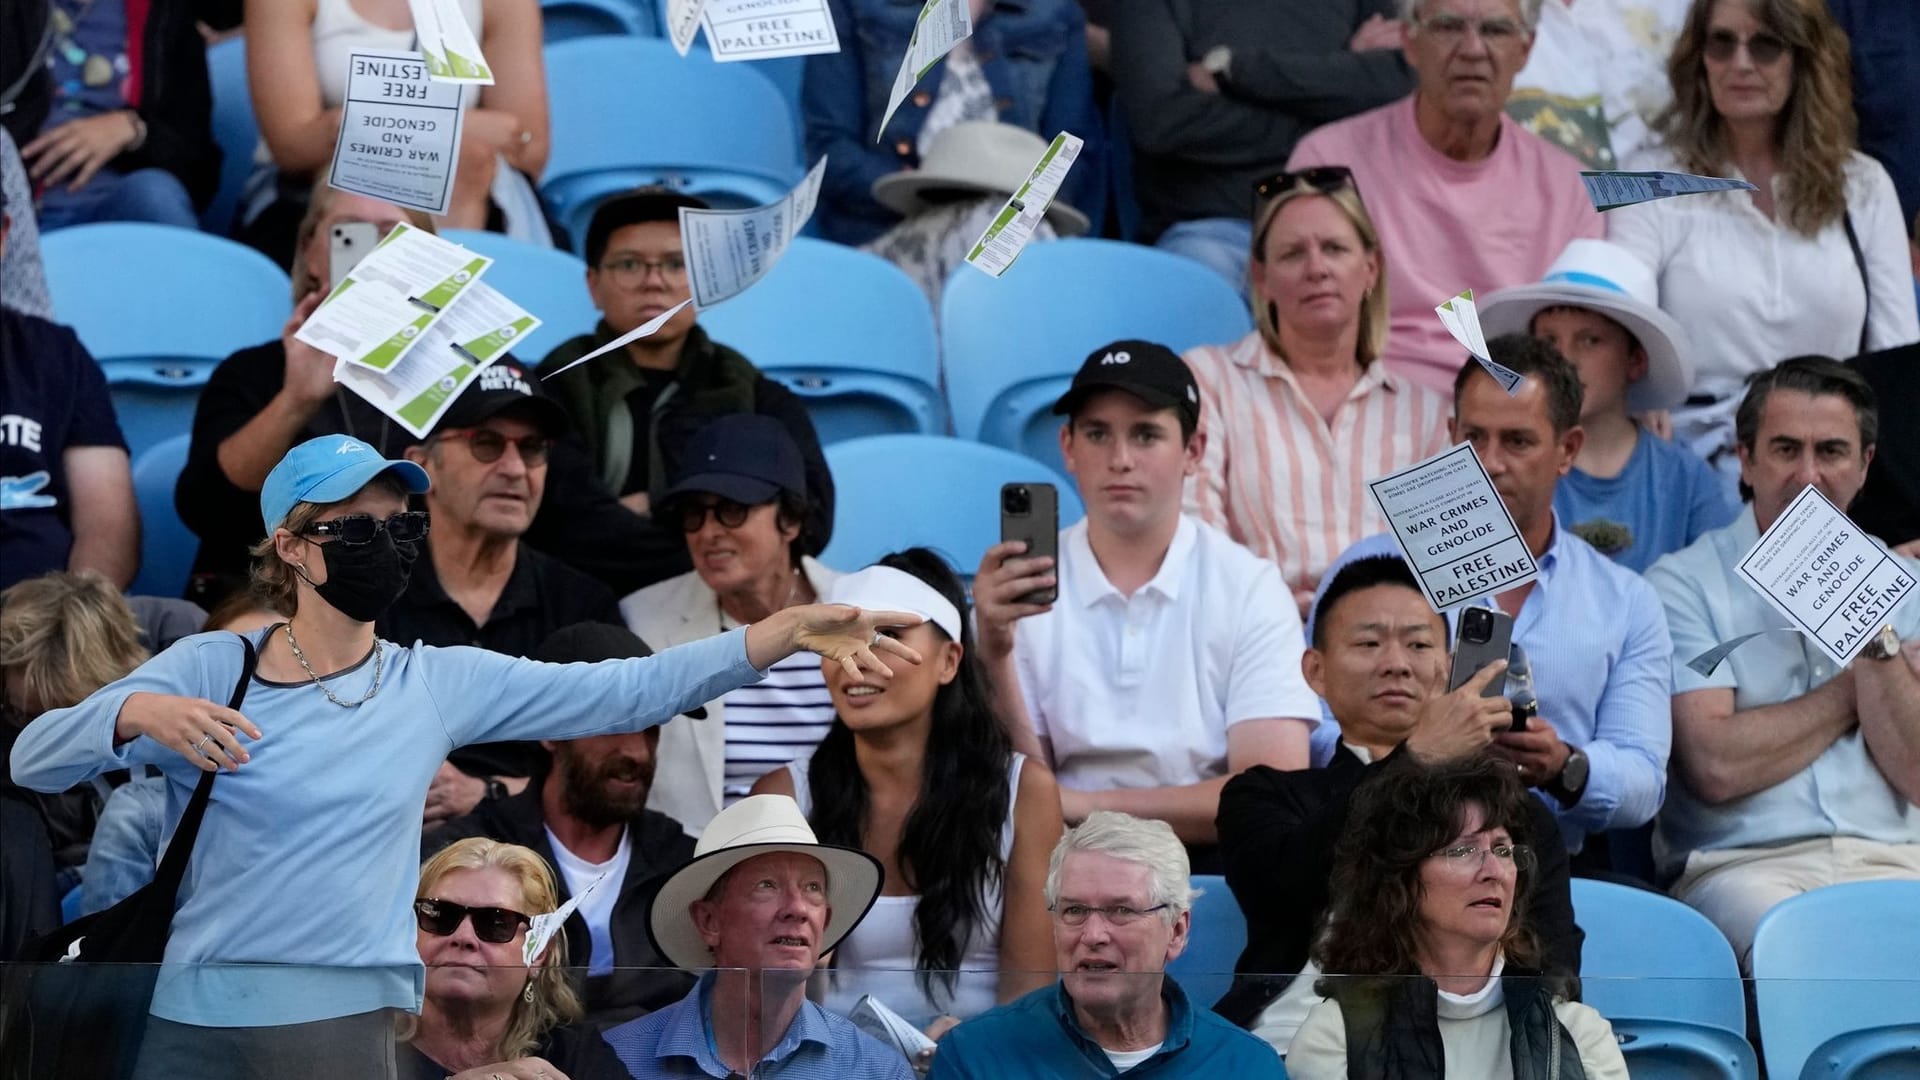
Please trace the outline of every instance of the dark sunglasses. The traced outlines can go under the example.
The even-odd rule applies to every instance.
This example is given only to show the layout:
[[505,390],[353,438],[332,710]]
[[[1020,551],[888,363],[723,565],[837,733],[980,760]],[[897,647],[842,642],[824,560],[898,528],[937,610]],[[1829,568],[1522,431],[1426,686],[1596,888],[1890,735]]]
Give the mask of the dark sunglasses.
[[737,528],[744,524],[753,507],[726,499],[719,499],[711,503],[687,502],[678,507],[677,511],[683,531],[687,533],[697,533],[704,525],[710,513],[725,528]]
[[547,463],[553,440],[543,435],[531,435],[516,439],[510,439],[498,432],[487,428],[443,432],[438,437],[442,439],[465,439],[474,458],[480,463],[487,464],[499,461],[509,443],[516,447],[524,464],[532,468]]
[[313,523],[302,532],[306,535],[332,537],[341,543],[353,546],[371,543],[381,531],[385,531],[396,544],[413,543],[425,538],[429,530],[429,514],[423,511],[404,511],[392,515],[383,521],[366,514],[355,514]]
[[483,942],[502,945],[513,940],[522,924],[530,925],[530,917],[522,913],[499,907],[471,907],[445,900],[425,898],[414,901],[414,908],[419,928],[432,935],[444,937],[455,933],[463,921],[471,917],[476,936]]
[[1326,165],[1278,173],[1255,184],[1256,199],[1263,203],[1280,196],[1303,184],[1315,191],[1326,194],[1346,189],[1357,189],[1352,172],[1348,167],[1340,165]]
[[1726,62],[1732,59],[1739,48],[1744,45],[1753,63],[1758,66],[1768,66],[1779,60],[1791,48],[1784,40],[1770,33],[1761,32],[1744,39],[1731,30],[1717,29],[1708,34],[1704,47],[1706,57],[1716,62]]

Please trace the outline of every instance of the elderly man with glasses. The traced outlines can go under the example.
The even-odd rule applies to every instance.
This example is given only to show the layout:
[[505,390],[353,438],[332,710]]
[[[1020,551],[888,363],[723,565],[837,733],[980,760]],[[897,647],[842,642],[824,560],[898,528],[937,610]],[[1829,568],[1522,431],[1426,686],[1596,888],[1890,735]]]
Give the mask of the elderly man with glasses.
[[643,188],[611,199],[596,209],[585,240],[586,286],[603,318],[593,332],[572,338],[549,353],[539,368],[552,379],[547,385],[585,440],[603,480],[633,512],[648,516],[659,503],[691,435],[721,415],[752,413],[777,419],[803,451],[807,492],[814,506],[804,524],[804,544],[809,555],[825,549],[834,517],[832,480],[814,428],[801,400],[738,352],[711,339],[699,324],[694,306],[682,308],[655,332],[559,375],[561,369],[673,309],[692,295],[678,216],[681,209],[707,209],[705,201],[662,188]]
[[[448,410],[424,443],[408,447],[404,456],[424,467],[434,486],[423,499],[432,523],[404,593],[377,622],[377,633],[390,641],[440,646],[471,645],[516,656],[531,656],[555,630],[580,622],[621,623],[615,597],[603,584],[523,542],[542,503],[548,478],[549,450],[567,425],[564,412],[515,361],[503,360],[484,369]],[[496,799],[523,790],[528,778],[544,770],[548,756],[534,743],[499,743],[463,747],[442,768],[429,791],[424,820],[430,825],[471,812],[484,799]]]
[[1044,891],[1052,916],[1058,982],[959,1025],[943,1039],[933,1058],[933,1080],[1093,1077],[1231,1077],[1242,1080],[1284,1076],[1279,1057],[1264,1044],[1188,998],[1164,968],[1188,947],[1193,897],[1185,848],[1167,823],[1102,810],[1067,832],[1053,850]]
[[1287,165],[1291,171],[1327,164],[1351,167],[1395,270],[1390,296],[1390,331],[1384,355],[1388,370],[1447,394],[1463,353],[1434,314],[1434,306],[1467,288],[1480,292],[1539,280],[1571,239],[1605,237],[1605,226],[1585,194],[1578,160],[1526,130],[1505,112],[1515,79],[1531,51],[1542,0],[1401,0],[1405,58],[1416,74],[1416,90],[1404,99],[1320,128],[1301,140]]

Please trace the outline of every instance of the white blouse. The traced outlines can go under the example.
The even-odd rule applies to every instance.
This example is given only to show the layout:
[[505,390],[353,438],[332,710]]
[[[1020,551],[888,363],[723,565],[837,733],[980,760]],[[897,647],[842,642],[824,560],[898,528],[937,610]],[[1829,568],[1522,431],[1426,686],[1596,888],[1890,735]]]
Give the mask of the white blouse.
[[[1637,254],[1659,273],[1660,305],[1686,328],[1694,350],[1695,393],[1722,397],[1740,392],[1744,378],[1790,357],[1813,354],[1845,359],[1858,354],[1864,322],[1868,352],[1920,341],[1906,233],[1893,184],[1880,163],[1856,151],[1847,165],[1848,211],[1862,250],[1871,305],[1842,222],[1836,220],[1811,239],[1760,213],[1747,192],[1737,191],[1670,198],[1609,211],[1609,238]],[[1678,169],[1671,160],[1634,167]],[[1781,180],[1775,177],[1776,200],[1781,198]]]

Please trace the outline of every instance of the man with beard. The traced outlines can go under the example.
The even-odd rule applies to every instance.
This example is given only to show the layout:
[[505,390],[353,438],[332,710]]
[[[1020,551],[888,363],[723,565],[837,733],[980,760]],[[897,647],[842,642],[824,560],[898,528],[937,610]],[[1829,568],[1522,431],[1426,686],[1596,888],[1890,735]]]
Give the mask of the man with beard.
[[[585,969],[584,998],[589,1020],[602,1026],[638,1016],[682,997],[693,983],[692,975],[668,969],[647,934],[647,911],[664,875],[691,859],[695,843],[672,817],[645,809],[654,774],[659,727],[639,732],[541,744],[551,753],[552,767],[519,794],[483,801],[474,812],[430,831],[423,839],[423,858],[466,836],[482,836],[534,849],[559,871],[560,902],[586,894],[563,924],[569,965]],[[651,649],[628,629],[596,623],[582,623],[556,631],[539,648],[533,658],[550,663],[587,662],[650,655]],[[704,709],[688,714],[704,720]]]

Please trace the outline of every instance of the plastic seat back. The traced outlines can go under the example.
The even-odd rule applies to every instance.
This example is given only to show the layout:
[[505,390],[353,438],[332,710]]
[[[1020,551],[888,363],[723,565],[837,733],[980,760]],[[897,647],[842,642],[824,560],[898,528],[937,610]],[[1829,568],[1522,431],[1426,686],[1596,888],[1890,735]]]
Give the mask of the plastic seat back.
[[1059,488],[1059,518],[1063,527],[1084,517],[1084,508],[1074,488],[1047,466],[1007,450],[942,436],[920,435],[883,435],[844,441],[825,448],[836,489],[833,539],[819,558],[829,566],[849,571],[870,565],[883,555],[912,546],[927,546],[946,557],[962,577],[971,578],[987,548],[999,542],[1000,487],[1007,482],[1051,482]]
[[545,43],[552,44],[583,37],[603,35],[646,35],[652,31],[643,22],[643,13],[639,4],[625,0],[541,0],[542,37]]
[[1190,883],[1202,893],[1193,903],[1189,940],[1185,951],[1168,965],[1168,974],[1178,980],[1195,1009],[1207,1009],[1231,987],[1235,964],[1247,944],[1246,920],[1223,875],[1193,875]]
[[702,313],[701,322],[715,340],[734,348],[804,399],[823,444],[879,434],[939,434],[945,431],[945,410],[938,386],[938,345],[931,311],[921,290],[894,265],[872,254],[801,236],[767,276],[739,296]]
[[254,168],[254,159],[260,140],[247,77],[245,38],[235,37],[211,45],[206,52],[212,100],[212,133],[222,152],[219,187],[211,203],[200,216],[203,230],[222,236],[232,233],[241,196]]
[[[1835,885],[1803,894],[1778,904],[1758,923],[1751,955],[1761,1036],[1770,1076],[1779,1080],[1808,1076],[1839,1077],[1851,1074],[1833,1066],[1844,1061],[1860,1075],[1920,1076],[1920,881],[1875,881]],[[1863,1061],[1854,1044],[1879,1043],[1884,1051]]]
[[593,331],[600,316],[586,287],[586,264],[577,256],[556,249],[537,246],[496,233],[466,230],[446,230],[441,235],[495,261],[482,278],[486,283],[544,321],[542,325],[514,344],[513,353],[524,366],[535,367],[547,352],[572,337]]
[[129,589],[129,594],[175,597],[183,594],[200,541],[181,521],[175,508],[176,483],[186,464],[191,438],[187,433],[165,439],[138,456],[133,463],[132,476],[141,522],[141,563],[139,573]]
[[802,176],[792,112],[780,90],[750,63],[719,64],[700,50],[681,58],[664,38],[597,36],[549,45],[545,55],[552,120],[551,153],[540,189],[580,251],[594,207],[607,197],[647,184],[664,184],[705,198],[718,207],[761,205],[783,196]]
[[1150,248],[1097,239],[1069,239],[1031,246],[1000,281],[964,265],[948,281],[942,299],[940,323],[944,341],[944,372],[956,435],[1020,451],[1061,469],[1057,440],[1060,421],[1049,409],[1089,353],[1106,343],[1129,338],[1153,341],[1180,352],[1197,345],[1236,341],[1252,328],[1245,302],[1222,279],[1196,262]]

